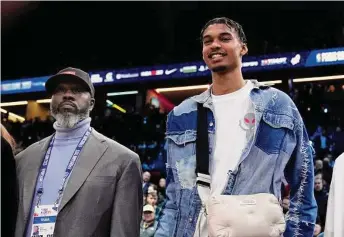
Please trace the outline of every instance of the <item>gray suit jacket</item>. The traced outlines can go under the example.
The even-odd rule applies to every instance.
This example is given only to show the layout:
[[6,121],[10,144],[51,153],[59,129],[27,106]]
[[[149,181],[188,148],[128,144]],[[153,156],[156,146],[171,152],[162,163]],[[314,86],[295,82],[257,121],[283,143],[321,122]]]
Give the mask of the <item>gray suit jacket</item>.
[[[138,155],[125,147],[93,130],[82,151],[72,172],[65,189],[59,208],[59,212],[55,226],[54,237],[138,237],[140,232],[140,223],[142,216],[143,195],[142,191],[141,170],[141,165]],[[16,158],[17,168],[17,174],[19,186],[19,205],[15,237],[23,237],[29,219],[30,211],[39,170],[39,169],[52,136],[50,136],[32,145],[22,152],[18,154]]]

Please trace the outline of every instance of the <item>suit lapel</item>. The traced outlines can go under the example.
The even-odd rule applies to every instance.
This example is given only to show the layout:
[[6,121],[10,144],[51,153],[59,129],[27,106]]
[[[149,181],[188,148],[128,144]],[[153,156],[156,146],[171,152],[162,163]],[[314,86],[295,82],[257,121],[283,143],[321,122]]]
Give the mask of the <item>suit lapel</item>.
[[64,207],[78,191],[85,181],[98,161],[102,156],[106,150],[107,146],[104,139],[99,138],[97,133],[93,130],[82,150],[75,166],[73,170],[65,188],[61,202],[59,208],[60,213]]
[[30,160],[26,163],[26,167],[22,167],[22,169],[27,170],[27,175],[25,175],[25,177],[23,189],[23,200],[24,218],[28,219],[31,206],[33,200],[38,175],[40,167],[42,163],[48,147],[52,136],[50,136],[45,139],[40,142],[39,142],[38,146],[42,146],[37,150],[32,153],[34,154],[30,154],[24,158]]

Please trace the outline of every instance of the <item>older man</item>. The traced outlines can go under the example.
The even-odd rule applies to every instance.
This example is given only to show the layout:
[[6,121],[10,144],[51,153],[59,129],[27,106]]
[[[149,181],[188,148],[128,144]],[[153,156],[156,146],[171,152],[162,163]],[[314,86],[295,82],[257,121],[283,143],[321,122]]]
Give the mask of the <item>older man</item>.
[[15,237],[32,236],[39,231],[40,235],[59,237],[91,236],[104,237],[139,237],[142,211],[142,194],[141,167],[138,155],[114,141],[100,134],[90,126],[91,119],[89,115],[94,106],[94,97],[95,91],[88,74],[80,69],[67,68],[57,73],[47,81],[45,86],[48,93],[52,94],[51,113],[56,120],[53,128],[57,131],[52,135],[30,146],[16,157],[19,186],[19,210]]

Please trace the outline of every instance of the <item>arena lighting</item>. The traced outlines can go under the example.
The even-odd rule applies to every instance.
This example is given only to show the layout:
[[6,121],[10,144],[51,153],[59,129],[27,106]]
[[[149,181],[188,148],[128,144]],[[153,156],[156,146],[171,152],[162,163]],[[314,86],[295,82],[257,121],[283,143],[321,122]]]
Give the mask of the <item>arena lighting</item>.
[[109,101],[111,100],[106,100],[106,101],[111,107],[113,104],[113,102]]
[[[159,93],[164,92],[181,91],[189,90],[202,89],[208,89],[210,85],[199,85],[195,86],[190,86],[180,87],[164,88],[160,88],[154,90]],[[281,84],[282,82],[282,80],[276,80],[272,81],[265,81],[261,82],[261,84],[268,85]]]
[[28,101],[19,101],[15,102],[10,102],[0,103],[0,107],[12,106],[27,105],[28,103]]
[[180,91],[190,90],[201,89],[208,89],[209,87],[209,85],[199,85],[195,86],[190,86],[180,87],[164,88],[159,88],[154,90],[159,93],[163,92]]
[[[20,121],[20,122],[24,122],[25,120],[26,119],[18,115],[11,112],[9,112],[8,115],[8,119],[13,121],[14,123],[16,120],[16,119]],[[8,111],[4,109],[0,108],[0,111],[4,113],[7,113]]]
[[117,109],[118,110],[123,113],[126,113],[126,110],[116,104],[113,104],[112,107]]
[[331,80],[344,79],[344,75],[338,75],[334,76],[330,76],[318,77],[302,78],[299,78],[293,79],[293,82],[297,83],[300,82],[309,82],[322,81]]
[[25,120],[25,118],[11,112],[9,112],[9,117],[13,117],[17,119],[21,122],[24,122]]
[[109,105],[110,106],[118,110],[123,113],[126,113],[126,110],[116,104],[115,104],[111,101],[110,100],[106,100],[106,101]]
[[281,84],[282,82],[282,80],[274,80],[272,81],[263,81],[259,83],[265,85],[270,85]]
[[107,95],[108,97],[113,96],[127,95],[138,94],[138,91],[126,91],[124,92],[117,92],[107,93]]
[[42,99],[40,100],[35,101],[38,103],[51,103],[51,99]]

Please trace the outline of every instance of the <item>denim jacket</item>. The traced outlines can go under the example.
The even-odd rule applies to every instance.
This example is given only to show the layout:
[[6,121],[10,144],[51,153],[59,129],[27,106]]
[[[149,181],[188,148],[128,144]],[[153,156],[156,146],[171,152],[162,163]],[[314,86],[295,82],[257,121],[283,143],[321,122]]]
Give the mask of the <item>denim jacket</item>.
[[[222,194],[227,195],[244,195],[260,193],[272,193],[281,201],[281,182],[283,175],[291,186],[290,201],[290,210],[286,216],[287,227],[283,237],[312,237],[317,214],[317,207],[314,195],[314,184],[313,153],[303,121],[295,105],[288,95],[281,91],[274,88],[261,85],[256,81],[252,81],[255,86],[250,93],[250,98],[254,106],[256,133],[247,144],[236,168],[232,171],[228,171],[228,182]],[[208,108],[208,126],[210,162],[212,162],[214,151],[215,125],[214,110],[210,88],[202,94],[189,98],[173,109],[168,115],[166,135],[167,145],[167,187],[166,191],[167,201],[162,211],[155,237],[193,237],[198,217],[201,207],[201,201],[196,188],[196,176],[195,172],[196,164],[195,150],[197,121],[197,103],[203,103],[204,107]]]

